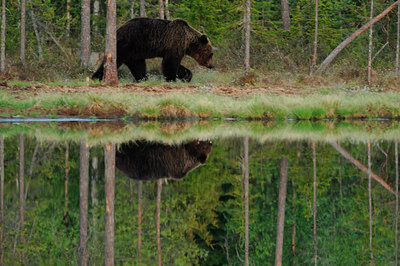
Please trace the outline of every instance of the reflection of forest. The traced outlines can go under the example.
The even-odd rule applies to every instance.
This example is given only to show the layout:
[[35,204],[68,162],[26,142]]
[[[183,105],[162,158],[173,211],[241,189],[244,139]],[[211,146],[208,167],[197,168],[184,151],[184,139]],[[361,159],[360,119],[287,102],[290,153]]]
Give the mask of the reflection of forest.
[[[112,254],[116,263],[151,265],[158,264],[158,252],[163,264],[241,265],[245,260],[245,197],[244,174],[246,141],[242,139],[227,139],[213,140],[212,150],[205,164],[189,172],[183,179],[162,182],[162,191],[157,180],[140,181],[128,178],[119,171],[113,172],[113,145],[88,147],[90,152],[85,154],[86,143],[40,143],[28,136],[4,138],[4,146],[0,143],[0,169],[4,158],[4,191],[1,195],[2,226],[0,235],[2,256],[5,265],[18,264],[23,258],[26,264],[77,264],[87,259],[88,264],[103,264],[106,259],[105,245],[113,245]],[[367,143],[315,143],[315,171],[314,170],[312,142],[269,142],[262,144],[249,140],[248,154],[249,176],[249,238],[248,245],[249,263],[256,265],[274,264],[276,256],[277,230],[283,236],[282,259],[283,264],[313,264],[317,248],[317,263],[348,265],[369,264],[372,256],[376,264],[395,265],[396,199],[396,176],[395,143],[383,142],[371,142],[371,200],[372,235],[369,230],[368,155]],[[114,235],[107,235],[105,222],[106,204],[105,180],[106,171],[109,188],[115,189],[114,209],[115,227]],[[159,224],[160,238],[157,239],[156,205],[160,208]],[[283,223],[278,223],[278,206],[284,208]],[[285,166],[288,173],[286,187],[279,183],[284,180]],[[366,172],[348,158],[348,154],[365,168]],[[314,191],[317,213],[313,208]],[[115,188],[111,181],[115,172]],[[107,155],[107,170],[105,166],[105,150]],[[312,186],[315,173],[316,186]],[[86,222],[88,226],[82,226],[82,219]],[[87,172],[80,165],[87,167]]]

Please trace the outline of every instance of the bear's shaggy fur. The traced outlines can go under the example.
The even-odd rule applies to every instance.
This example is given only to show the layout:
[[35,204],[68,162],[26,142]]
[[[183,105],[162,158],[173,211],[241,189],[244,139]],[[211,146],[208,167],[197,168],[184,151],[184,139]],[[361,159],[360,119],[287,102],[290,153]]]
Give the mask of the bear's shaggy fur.
[[[175,81],[177,77],[184,81],[191,81],[192,75],[190,70],[181,65],[181,61],[186,54],[193,58],[202,66],[213,68],[212,61],[213,52],[211,44],[206,35],[202,34],[188,25],[187,22],[181,19],[169,20],[145,18],[136,18],[127,22],[118,29],[117,34],[117,68],[124,64],[129,68],[136,81],[146,79],[146,64],[145,59],[158,57],[162,57],[162,71],[167,81]],[[104,61],[91,78],[103,80]]]
[[161,178],[173,178],[178,179],[182,178],[189,172],[206,162],[212,149],[212,143],[209,141],[203,141],[195,140],[185,144],[175,145],[168,145],[160,143],[142,141],[130,142],[122,144],[116,153],[116,167],[125,175],[131,178],[141,180],[153,180]]

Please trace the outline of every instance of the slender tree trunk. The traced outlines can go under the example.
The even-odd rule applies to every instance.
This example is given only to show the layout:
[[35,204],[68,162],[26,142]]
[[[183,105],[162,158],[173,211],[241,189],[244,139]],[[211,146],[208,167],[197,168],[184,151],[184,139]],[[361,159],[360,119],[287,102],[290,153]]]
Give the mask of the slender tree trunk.
[[26,64],[25,55],[26,35],[26,32],[25,34],[26,28],[26,4],[25,0],[21,0],[21,17],[20,42],[20,59],[23,66],[27,65]]
[[245,72],[246,76],[249,72],[250,70],[250,36],[251,28],[250,24],[251,20],[251,0],[246,0],[246,5],[245,10],[246,8],[245,25],[245,63]]
[[108,0],[107,7],[107,13],[106,36],[106,46],[105,57],[104,72],[105,80],[106,84],[110,86],[114,86],[118,85],[118,81],[116,59],[117,54],[116,47],[117,42],[116,35],[116,0]]
[[398,226],[399,210],[399,206],[398,187],[399,179],[398,160],[398,143],[396,140],[395,145],[395,168],[396,174],[395,172],[396,178],[395,185],[396,197],[395,216],[395,265],[399,265],[398,260]]
[[24,158],[24,137],[21,133],[19,141],[19,192],[20,214],[20,240],[22,248],[21,251],[21,263],[24,264],[25,262],[25,256],[24,251],[25,249],[24,226],[24,176],[25,163]]
[[292,249],[293,261],[293,265],[295,265],[296,250],[295,246],[296,242],[296,215],[295,210],[296,194],[296,190],[294,181],[292,180],[293,195],[292,196],[292,215],[293,219],[292,224]]
[[156,214],[156,233],[157,241],[158,261],[158,265],[162,265],[161,247],[160,230],[160,213],[161,205],[162,185],[162,179],[158,179],[157,187],[157,191]]
[[396,77],[399,78],[399,63],[400,45],[400,2],[396,4],[398,5],[397,21],[397,32],[396,49]]
[[97,157],[93,157],[92,162],[92,169],[91,182],[92,180],[91,187],[91,193],[92,207],[93,209],[92,214],[93,238],[93,242],[96,242],[97,238],[96,230],[97,226],[97,221],[96,216],[98,204],[97,191],[98,170],[98,159]]
[[88,252],[87,248],[88,234],[88,200],[89,178],[89,145],[85,140],[81,140],[80,145],[80,247],[81,265],[88,265]]
[[317,201],[316,197],[317,183],[316,164],[316,155],[315,142],[312,142],[313,160],[313,226],[314,246],[314,264],[317,265],[318,250],[317,239],[317,225],[316,221],[317,211],[317,206],[316,201]]
[[165,19],[164,12],[165,14],[164,9],[164,5],[163,0],[159,0],[158,3],[159,1],[159,13],[160,19]]
[[249,150],[248,139],[247,135],[244,139],[244,205],[245,231],[245,266],[249,266]]
[[133,19],[135,17],[134,12],[134,8],[135,0],[131,0],[130,11],[130,18]]
[[[95,0],[93,4],[93,13],[94,17],[98,18],[100,14],[100,2],[99,0]],[[98,29],[98,26],[96,20],[94,20],[92,21],[94,29],[97,33]]]
[[373,258],[372,239],[372,201],[371,182],[372,178],[371,171],[372,173],[371,166],[372,168],[371,157],[370,142],[368,141],[368,186],[369,206],[369,240],[370,256],[370,260],[371,258],[370,264],[373,265]]
[[282,157],[280,167],[280,177],[278,203],[277,227],[276,247],[275,258],[275,265],[280,266],[282,265],[282,258],[284,230],[285,216],[286,199],[287,189],[288,167],[289,161],[287,157]]
[[287,0],[281,0],[281,6],[282,24],[283,30],[290,30],[290,14],[289,1]]
[[106,201],[105,224],[105,265],[108,266],[114,265],[114,210],[115,188],[115,150],[116,152],[115,144],[106,144],[104,148],[105,158],[105,197]]
[[[65,153],[65,173],[64,192],[64,198],[65,204],[64,215],[64,219],[67,219],[68,215],[69,203],[68,189],[69,181],[69,145],[70,144],[66,143],[65,148],[66,148]],[[64,221],[67,222],[66,220]]]
[[318,0],[314,0],[315,2],[315,21],[314,40],[314,48],[310,70],[310,75],[313,75],[316,64],[317,55],[318,41]]
[[391,5],[380,14],[368,22],[346,39],[333,50],[325,59],[321,64],[318,70],[319,72],[323,72],[340,52],[350,43],[363,32],[373,25],[374,24],[383,18],[391,11],[400,3],[400,0],[398,1],[397,1]]
[[1,251],[0,260],[0,265],[4,265],[4,243],[3,245],[4,237],[3,239],[4,231],[4,174],[5,176],[4,169],[4,137],[1,137],[0,140],[0,223],[1,221],[0,226],[1,227],[0,232],[0,253]]
[[146,17],[145,1],[146,0],[140,0],[140,17]]
[[90,24],[90,0],[82,0],[81,19],[81,65],[86,68],[89,66],[91,40],[91,38],[90,33],[91,35]]
[[0,72],[4,72],[6,68],[5,61],[6,54],[5,53],[5,47],[6,29],[6,0],[2,0],[2,16],[1,33],[1,37],[0,54],[1,52],[0,59]]
[[[342,184],[342,172],[340,167],[339,170],[339,176],[338,180],[339,184],[339,196],[340,210],[340,214],[342,218],[343,216],[343,201]],[[343,222],[340,222],[340,233],[343,234]],[[342,166],[340,158],[340,156],[338,159],[338,165]]]
[[138,181],[138,238],[137,255],[139,259],[139,263],[141,259],[141,255],[142,237],[142,197],[142,181]]
[[[43,61],[43,50],[41,44],[41,40],[36,20],[34,13],[32,9],[31,8],[29,14],[30,14],[34,31],[37,42],[38,48],[39,61]],[[30,1],[32,0],[28,0]]]
[[71,0],[67,0],[66,11],[66,35],[68,39],[70,35],[71,16],[70,13],[71,4]]
[[[368,168],[352,156],[345,150],[336,142],[333,141],[329,143],[338,151],[338,152],[342,154],[342,156],[348,160],[356,166],[363,172],[366,174],[370,174]],[[383,179],[373,172],[371,172],[372,177],[386,189],[392,193],[396,195],[396,193],[393,188],[390,187]]]
[[169,0],[165,0],[165,9],[166,19],[169,20],[171,19],[169,8]]
[[[368,74],[367,78],[368,86],[371,86],[371,81],[372,63],[372,51],[373,39],[372,41],[373,35],[373,25],[371,25],[369,29],[369,44],[368,63]],[[371,0],[370,15],[370,20],[374,19],[373,18],[374,1],[372,0]]]

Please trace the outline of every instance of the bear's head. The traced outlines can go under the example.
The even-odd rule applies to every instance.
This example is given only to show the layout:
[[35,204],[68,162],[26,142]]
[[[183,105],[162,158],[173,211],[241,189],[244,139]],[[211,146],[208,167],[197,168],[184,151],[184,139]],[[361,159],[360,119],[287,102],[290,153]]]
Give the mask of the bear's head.
[[208,68],[214,68],[212,61],[213,53],[212,47],[210,42],[206,35],[202,34],[204,35],[199,36],[196,40],[191,43],[187,52],[187,54],[193,58],[197,61],[199,65],[204,66]]

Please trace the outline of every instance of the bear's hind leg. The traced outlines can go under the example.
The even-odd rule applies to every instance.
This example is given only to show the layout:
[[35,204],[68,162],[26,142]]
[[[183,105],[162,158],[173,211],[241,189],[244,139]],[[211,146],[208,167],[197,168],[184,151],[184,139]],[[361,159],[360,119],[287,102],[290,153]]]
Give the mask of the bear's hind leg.
[[140,59],[142,60],[127,60],[125,63],[131,72],[135,80],[136,81],[147,80],[146,69],[146,64],[145,59]]
[[178,69],[177,77],[183,81],[184,82],[190,82],[192,78],[192,72],[188,69],[181,65],[180,65]]

